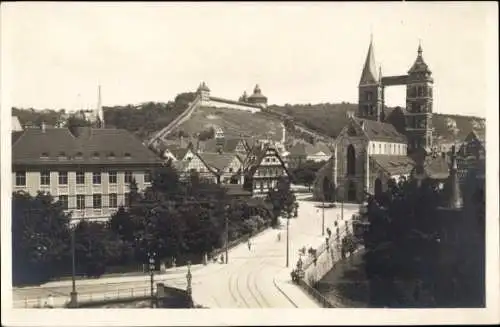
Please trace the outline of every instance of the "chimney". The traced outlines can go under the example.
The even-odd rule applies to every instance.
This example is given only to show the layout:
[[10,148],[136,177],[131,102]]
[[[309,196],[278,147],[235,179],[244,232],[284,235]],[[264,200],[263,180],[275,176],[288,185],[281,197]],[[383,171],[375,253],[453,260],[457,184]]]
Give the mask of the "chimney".
[[178,147],[183,148],[184,148],[184,138],[181,134],[180,139],[180,146]]
[[41,130],[44,134],[46,130],[46,125],[44,121],[42,121],[41,126]]

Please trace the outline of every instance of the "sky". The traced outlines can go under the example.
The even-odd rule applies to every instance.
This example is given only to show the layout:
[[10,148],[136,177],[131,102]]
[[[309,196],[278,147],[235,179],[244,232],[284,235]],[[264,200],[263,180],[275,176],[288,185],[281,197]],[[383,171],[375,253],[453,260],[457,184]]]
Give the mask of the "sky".
[[[201,81],[205,81],[214,96],[237,99],[245,90],[250,93],[258,83],[271,104],[291,104],[357,102],[359,80],[372,33],[376,63],[382,67],[383,76],[405,74],[414,62],[420,41],[423,48],[423,57],[435,76],[434,112],[485,116],[488,105],[484,100],[492,90],[488,83],[491,74],[487,61],[499,59],[491,56],[491,48],[496,49],[498,20],[496,3],[441,2],[421,3],[368,2],[292,3],[73,3],[18,3],[2,5],[2,72],[8,75],[6,90],[13,106],[58,109],[95,108],[97,103],[97,86],[102,86],[102,102],[104,106],[135,104],[151,101],[167,102],[182,92],[195,91]],[[386,105],[405,105],[405,87],[386,87]]]

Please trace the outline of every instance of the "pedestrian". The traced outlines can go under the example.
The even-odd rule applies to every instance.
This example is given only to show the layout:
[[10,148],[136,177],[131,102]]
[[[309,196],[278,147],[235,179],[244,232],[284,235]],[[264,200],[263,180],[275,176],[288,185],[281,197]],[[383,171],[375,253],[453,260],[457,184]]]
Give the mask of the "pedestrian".
[[252,240],[248,239],[248,249],[251,250],[251,241]]
[[278,231],[277,237],[278,243],[280,241],[281,237],[280,231],[279,233]]
[[225,255],[221,254],[220,261],[221,264],[224,263],[224,256]]

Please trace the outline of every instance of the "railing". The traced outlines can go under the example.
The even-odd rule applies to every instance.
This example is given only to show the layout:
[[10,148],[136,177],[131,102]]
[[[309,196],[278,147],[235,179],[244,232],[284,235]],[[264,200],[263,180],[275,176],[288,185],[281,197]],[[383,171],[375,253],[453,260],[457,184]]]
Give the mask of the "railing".
[[[122,302],[151,299],[151,290],[150,286],[143,286],[145,287],[128,288],[108,290],[104,292],[78,292],[78,301],[79,307],[93,306],[113,302]],[[29,299],[26,297],[22,300],[14,301],[14,307],[21,308],[42,308],[47,307],[48,301],[48,297],[42,297],[40,296],[34,299]],[[65,295],[53,296],[51,303],[54,308],[62,308],[67,307],[70,299],[69,295]],[[156,285],[153,286],[153,297],[156,293]]]
[[308,285],[305,281],[301,279],[298,283],[300,287],[310,295],[316,300],[318,301],[320,305],[324,308],[331,308],[338,307],[338,306],[332,303],[318,291],[312,287]]

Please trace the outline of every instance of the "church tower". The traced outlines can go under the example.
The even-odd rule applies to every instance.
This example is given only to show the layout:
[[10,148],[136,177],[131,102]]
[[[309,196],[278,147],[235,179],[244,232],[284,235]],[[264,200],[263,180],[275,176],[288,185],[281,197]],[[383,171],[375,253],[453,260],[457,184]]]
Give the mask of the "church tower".
[[383,105],[381,77],[377,74],[377,70],[373,48],[373,40],[371,39],[358,88],[359,88],[358,107],[358,112],[357,116],[360,118],[369,119],[379,121],[381,120]]
[[419,43],[417,57],[413,65],[408,72],[406,103],[407,109],[406,120],[406,131],[408,142],[408,148],[409,152],[413,152],[417,150],[425,150],[426,153],[429,153],[433,145],[432,133],[433,89],[433,82],[432,73],[423,59],[422,54],[422,48]]

